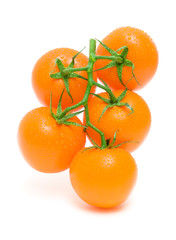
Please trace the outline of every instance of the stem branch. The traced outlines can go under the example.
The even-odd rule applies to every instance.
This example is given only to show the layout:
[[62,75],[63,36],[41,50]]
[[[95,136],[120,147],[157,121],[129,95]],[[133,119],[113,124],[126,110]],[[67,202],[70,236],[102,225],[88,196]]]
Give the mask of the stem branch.
[[120,64],[123,62],[123,58],[119,55],[120,56],[99,56],[97,55],[95,56],[96,60],[101,59],[111,60],[116,62]]
[[[65,74],[72,73],[73,76],[73,72],[86,71],[88,76],[88,78],[86,90],[83,98],[80,102],[76,104],[66,108],[60,113],[59,118],[59,119],[63,119],[69,112],[81,106],[85,106],[84,107],[86,122],[86,127],[90,127],[94,130],[99,134],[100,134],[101,140],[101,147],[102,149],[107,148],[107,143],[103,132],[97,128],[90,122],[88,104],[88,99],[91,92],[92,86],[96,86],[104,90],[108,93],[110,100],[112,104],[117,102],[117,100],[111,90],[105,82],[104,81],[104,85],[101,85],[101,84],[94,81],[93,76],[94,63],[99,59],[104,59],[116,62],[118,66],[119,65],[123,64],[124,58],[120,55],[116,53],[115,55],[107,56],[97,56],[96,53],[96,40],[92,39],[90,39],[89,55],[89,59],[88,63],[86,67],[76,68],[73,67],[73,65],[70,65],[67,70],[66,67],[64,71]],[[116,65],[111,65],[114,66]]]
[[94,81],[93,85],[94,85],[104,90],[108,93],[109,96],[111,101],[114,102],[116,102],[116,98],[109,87],[104,86],[99,83],[98,83]]

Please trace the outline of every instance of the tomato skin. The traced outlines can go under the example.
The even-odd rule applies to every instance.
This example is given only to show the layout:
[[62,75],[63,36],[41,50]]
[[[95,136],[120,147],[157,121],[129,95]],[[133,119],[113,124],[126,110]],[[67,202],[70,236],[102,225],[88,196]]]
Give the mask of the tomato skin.
[[[50,51],[43,55],[36,63],[33,69],[32,74],[32,85],[35,93],[40,102],[45,106],[50,106],[50,96],[52,91],[52,106],[57,108],[60,97],[62,92],[65,87],[64,83],[62,79],[54,79],[50,77],[50,74],[53,70],[53,73],[59,72],[59,69],[57,65],[55,67],[55,62],[58,57],[61,60],[64,66],[64,67],[68,67],[72,60],[72,58],[78,51],[72,49],[66,48],[58,48]],[[68,94],[65,89],[62,99],[62,108],[64,109],[67,107],[74,105],[79,102],[83,99],[87,84],[87,81],[79,78],[69,78],[69,86],[70,92],[73,98],[73,102]],[[81,52],[75,59],[75,68],[86,67],[88,63],[88,58]],[[88,77],[86,71],[79,71],[78,74],[86,78]],[[97,76],[94,71],[94,80],[97,81]],[[95,88],[94,86],[90,92],[95,92]]]
[[[150,129],[151,123],[151,115],[150,110],[146,102],[137,94],[131,91],[127,91],[126,95],[121,102],[128,103],[134,110],[133,114],[126,106],[120,107],[117,106],[107,109],[99,121],[103,109],[108,105],[100,99],[96,97],[94,97],[88,101],[89,112],[90,122],[96,127],[102,131],[105,135],[105,139],[113,139],[114,135],[117,130],[115,146],[116,145],[126,141],[138,141],[136,142],[131,142],[123,144],[119,147],[131,152],[136,150],[142,143],[145,139]],[[101,147],[101,139],[99,134],[89,127],[86,131],[87,131],[89,136]],[[117,90],[112,93],[117,97],[121,94],[123,90]],[[98,95],[108,99],[108,94],[104,92]],[[85,114],[84,116],[84,125],[85,123]]]
[[[132,90],[136,90],[144,87],[153,77],[157,69],[158,63],[158,52],[155,44],[151,38],[143,31],[139,29],[131,27],[122,27],[116,29],[104,38],[102,41],[105,44],[111,49],[116,50],[123,46],[127,46],[129,50],[127,55],[127,59],[131,60],[135,66],[134,73],[140,85],[138,85],[135,79],[131,79],[127,85],[128,89]],[[113,90],[124,89],[124,86],[121,84],[117,74],[117,69],[118,68],[114,67],[96,72],[99,79],[103,79]],[[122,73],[122,80],[124,84],[132,77],[132,68],[124,65]],[[106,56],[110,55],[106,49],[99,44],[97,51],[97,55],[104,55]],[[105,60],[98,60],[96,63],[96,69],[101,68],[106,65],[111,61]]]
[[98,149],[92,149],[82,150],[77,153],[73,160],[71,164],[70,171],[70,177],[71,183],[75,191],[82,200],[89,204],[97,207],[106,208],[114,207],[119,205],[125,201],[129,196],[135,184],[137,177],[137,166],[131,154],[124,150],[125,149],[116,148],[114,149],[106,149],[102,150]]
[[[55,119],[51,117],[50,113],[50,109],[46,107],[40,107],[42,108],[37,108],[27,113],[21,121],[18,130],[18,140],[19,146],[24,157],[28,163],[32,167],[40,172],[53,173],[59,172],[69,168],[71,161],[74,156],[80,149],[84,147],[86,138],[82,127],[69,125],[69,126],[62,124],[60,125],[56,123]],[[77,117],[73,117],[70,121],[73,121],[81,124],[81,121]]]

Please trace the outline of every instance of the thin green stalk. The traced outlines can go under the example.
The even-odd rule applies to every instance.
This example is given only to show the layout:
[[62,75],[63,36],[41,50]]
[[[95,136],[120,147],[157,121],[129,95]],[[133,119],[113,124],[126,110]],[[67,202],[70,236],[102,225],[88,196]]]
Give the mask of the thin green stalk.
[[90,127],[98,133],[100,134],[101,140],[101,148],[103,148],[103,149],[107,147],[107,145],[104,135],[104,133],[93,125],[90,121],[89,114],[88,106],[87,103],[84,107],[85,111],[86,121],[86,127]]
[[[94,84],[93,75],[93,67],[96,60],[95,57],[96,45],[96,41],[94,39],[90,39],[90,45],[89,60],[88,64],[89,68],[87,72],[88,74],[88,86],[90,86],[90,91],[91,89],[91,88]],[[88,126],[90,127],[98,133],[100,134],[101,138],[101,148],[106,148],[107,146],[106,141],[104,135],[104,133],[94,126],[90,121],[89,115],[88,104],[87,105],[88,98],[86,98],[85,105],[84,105],[86,121],[86,127]],[[90,92],[89,93],[90,95]]]
[[[52,77],[55,78],[66,77],[64,78],[74,77],[76,76],[82,78],[87,81],[87,85],[85,93],[83,99],[78,103],[69,107],[62,111],[63,110],[58,109],[58,115],[53,117],[56,117],[58,121],[63,121],[68,124],[74,124],[71,122],[66,122],[67,118],[71,118],[75,113],[74,114],[68,113],[71,111],[81,106],[85,106],[84,107],[86,122],[86,127],[89,127],[96,131],[100,135],[101,139],[101,145],[99,148],[103,149],[108,147],[107,142],[105,138],[104,133],[93,125],[90,120],[89,116],[88,101],[89,96],[91,92],[92,86],[96,86],[104,90],[108,93],[110,101],[108,106],[110,107],[114,104],[112,103],[120,104],[118,103],[117,103],[117,99],[114,95],[111,90],[106,83],[102,80],[103,84],[105,85],[101,85],[101,84],[94,81],[93,77],[94,67],[94,63],[99,59],[104,59],[112,61],[112,62],[102,69],[109,68],[114,66],[118,67],[122,65],[124,60],[124,57],[118,54],[112,50],[110,49],[102,43],[105,48],[112,53],[111,56],[97,56],[96,53],[96,40],[92,39],[90,39],[89,56],[89,60],[87,66],[85,67],[78,68],[74,68],[74,60],[78,54],[74,56],[72,61],[68,68],[64,68],[61,63],[62,62],[57,62],[62,69],[60,69],[60,72],[56,74],[52,74]],[[86,71],[88,76],[88,79],[82,77],[82,76],[75,73],[73,72],[78,72],[81,71]],[[130,106],[125,103],[128,108],[130,108]],[[99,147],[97,145],[93,143],[95,147]],[[67,93],[69,88],[70,87],[67,87]],[[60,109],[61,107],[61,101],[60,103]],[[100,70],[99,68],[97,71]]]
[[102,85],[97,82],[94,81],[93,85],[94,85],[106,91],[108,94],[112,102],[115,102],[116,100],[116,98],[112,92],[110,88],[107,87]]
[[96,60],[101,59],[103,59],[115,61],[120,64],[123,62],[123,58],[119,55],[120,56],[99,56],[97,55],[95,56]]
[[87,71],[88,70],[88,66],[84,67],[78,68],[69,68],[69,72],[71,73],[72,72]]
[[82,100],[78,103],[69,107],[65,108],[61,114],[60,113],[60,118],[62,118],[69,112],[79,107],[84,105],[84,97],[83,100]]

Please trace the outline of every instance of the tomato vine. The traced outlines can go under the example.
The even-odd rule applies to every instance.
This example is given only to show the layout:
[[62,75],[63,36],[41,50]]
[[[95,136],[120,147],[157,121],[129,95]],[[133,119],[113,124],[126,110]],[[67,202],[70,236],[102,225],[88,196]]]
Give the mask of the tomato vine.
[[[134,68],[134,64],[130,60],[126,59],[128,51],[128,47],[124,46],[119,49],[115,51],[111,49],[103,43],[101,41],[97,40],[110,54],[110,56],[100,56],[96,55],[96,39],[90,39],[89,56],[89,60],[87,66],[79,68],[74,68],[74,61],[77,56],[82,50],[73,57],[71,62],[67,68],[63,66],[62,61],[58,58],[56,59],[56,63],[59,69],[59,73],[50,73],[50,77],[56,79],[63,79],[66,90],[73,102],[73,99],[70,93],[69,86],[69,78],[77,77],[87,81],[87,87],[83,98],[80,102],[76,104],[66,108],[62,112],[61,104],[63,92],[62,93],[59,102],[57,110],[57,114],[52,113],[52,95],[51,93],[50,111],[52,116],[58,124],[65,124],[67,125],[76,124],[71,122],[67,121],[68,120],[84,111],[85,111],[86,123],[85,127],[84,125],[85,132],[87,127],[90,127],[100,134],[101,138],[101,146],[99,146],[94,142],[92,140],[94,147],[104,149],[110,147],[118,147],[116,146],[112,146],[115,141],[116,137],[116,132],[114,138],[110,144],[110,139],[106,140],[104,134],[104,133],[97,128],[90,122],[88,104],[88,99],[90,94],[100,98],[108,104],[102,113],[99,120],[100,120],[105,111],[109,108],[116,106],[125,106],[131,110],[130,114],[133,113],[133,108],[127,103],[121,103],[121,101],[125,96],[128,89],[126,84],[123,83],[122,78],[122,70],[124,66],[132,67],[132,77],[134,77],[138,84],[139,84],[133,72]],[[118,76],[120,81],[125,88],[121,95],[117,99],[111,90],[103,80],[100,80],[105,84],[103,85],[94,81],[93,76],[93,72],[108,68],[116,67]],[[92,86],[98,87],[104,90],[108,93],[109,99],[103,98],[96,94],[91,93]],[[110,63],[104,67],[100,69],[94,70],[94,63],[99,59],[105,59],[110,60]],[[83,111],[73,113],[69,112],[81,106],[85,107]],[[86,71],[88,78],[83,77],[77,73],[75,73],[81,71]],[[119,54],[118,52],[122,50]]]

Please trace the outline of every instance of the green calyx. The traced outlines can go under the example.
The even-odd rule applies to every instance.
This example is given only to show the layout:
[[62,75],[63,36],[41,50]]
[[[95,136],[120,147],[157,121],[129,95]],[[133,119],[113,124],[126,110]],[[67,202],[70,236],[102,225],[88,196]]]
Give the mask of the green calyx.
[[66,115],[62,117],[62,109],[61,104],[62,98],[64,91],[65,90],[63,90],[61,95],[57,109],[56,114],[53,113],[52,108],[52,94],[51,92],[50,103],[50,112],[52,117],[56,120],[57,124],[73,125],[75,126],[84,127],[84,128],[86,127],[82,125],[72,121],[70,121],[68,120],[79,114],[83,112],[84,110],[73,113],[69,113]]
[[59,68],[59,72],[55,73],[53,73],[53,70],[50,74],[50,77],[54,79],[62,79],[64,83],[66,91],[71,99],[73,104],[73,99],[71,93],[70,94],[69,83],[69,79],[72,78],[80,78],[87,81],[88,79],[75,72],[81,71],[85,71],[88,69],[86,68],[74,68],[75,60],[76,57],[82,52],[84,48],[74,56],[73,57],[71,62],[68,67],[64,67],[63,63],[62,62],[58,57],[55,62],[55,63],[58,67]]
[[[113,93],[109,94],[109,99],[103,97],[97,94],[91,93],[96,97],[97,97],[106,103],[107,103],[107,104],[103,110],[99,118],[98,122],[100,121],[103,115],[106,111],[107,109],[112,108],[116,106],[119,107],[123,107],[123,106],[127,107],[131,111],[128,115],[132,114],[134,111],[134,109],[127,103],[121,102],[125,96],[127,92],[127,89],[126,89],[116,98]],[[113,94],[113,99],[112,97]]]
[[93,146],[86,148],[83,152],[87,150],[95,148],[96,149],[102,149],[100,150],[105,149],[112,149],[117,148],[126,143],[140,143],[137,141],[125,141],[116,145],[115,144],[117,132],[120,130],[117,130],[114,135],[113,138],[112,142],[111,143],[111,138],[106,140],[106,146],[102,147],[104,146],[100,146],[96,144],[94,140],[90,137],[88,133],[87,134],[93,144]]
[[113,139],[111,143],[110,142],[111,139],[109,139],[107,140],[108,144],[107,142],[107,148],[111,148],[112,149],[117,148],[126,143],[140,143],[137,141],[125,141],[116,145],[115,144],[117,132],[120,130],[117,130],[114,135]]
[[[98,40],[101,45],[110,53],[110,56],[96,56],[96,39],[90,39],[89,58],[87,66],[79,68],[74,67],[75,63],[75,59],[82,50],[73,57],[71,62],[68,67],[64,67],[62,62],[58,57],[56,60],[56,64],[59,68],[59,72],[55,73],[51,72],[50,77],[54,79],[62,79],[64,83],[66,92],[70,97],[73,103],[73,99],[70,92],[69,87],[69,78],[80,78],[87,81],[87,85],[85,93],[83,98],[81,101],[62,110],[61,103],[64,90],[61,95],[58,105],[56,115],[52,110],[52,95],[51,93],[50,108],[51,116],[55,119],[58,124],[73,125],[83,127],[83,129],[87,134],[87,128],[90,127],[100,135],[101,139],[101,146],[99,146],[90,138],[92,140],[93,146],[87,149],[94,148],[104,149],[109,148],[114,148],[118,147],[123,144],[123,142],[115,146],[116,136],[116,132],[111,143],[110,140],[112,139],[105,139],[105,136],[103,132],[92,124],[90,120],[89,114],[88,103],[89,96],[91,92],[92,87],[95,86],[102,89],[108,93],[109,98],[107,99],[100,96],[96,94],[92,94],[99,98],[107,104],[102,113],[100,117],[99,121],[108,108],[111,108],[115,106],[121,107],[125,106],[132,111],[128,114],[133,114],[133,109],[128,103],[120,102],[125,96],[128,89],[126,85],[123,84],[122,79],[122,72],[123,66],[127,66],[132,67],[132,73],[134,78],[134,67],[133,63],[126,58],[129,49],[125,46],[115,51],[111,49],[100,41]],[[98,82],[94,81],[93,77],[94,67],[94,63],[99,59],[107,59],[111,62],[109,64],[101,69],[97,69],[96,71],[116,66],[118,75],[121,82],[125,87],[125,89],[119,97],[115,97],[108,85],[101,79],[103,85]],[[71,118],[85,111],[85,126],[71,121]],[[81,71],[87,71],[87,79],[77,73],[77,72]],[[84,110],[78,112],[72,113],[72,111],[79,107],[84,107]],[[117,53],[121,50],[123,51],[119,54]]]
[[[116,67],[117,71],[117,74],[120,81],[122,85],[126,88],[129,81],[133,78],[135,78],[136,82],[140,85],[140,84],[136,78],[134,72],[134,65],[130,60],[126,59],[128,52],[128,47],[126,46],[124,46],[120,48],[115,51],[111,49],[102,42],[100,40],[96,40],[110,53],[111,56],[107,56],[106,58],[101,56],[96,56],[97,59],[106,59],[111,60],[110,63],[103,67],[99,69],[95,70],[96,71],[102,70],[114,67]],[[132,68],[132,76],[126,84],[123,83],[122,78],[122,71],[124,66],[127,66]],[[117,52],[121,51],[122,49],[122,51],[120,54]]]

